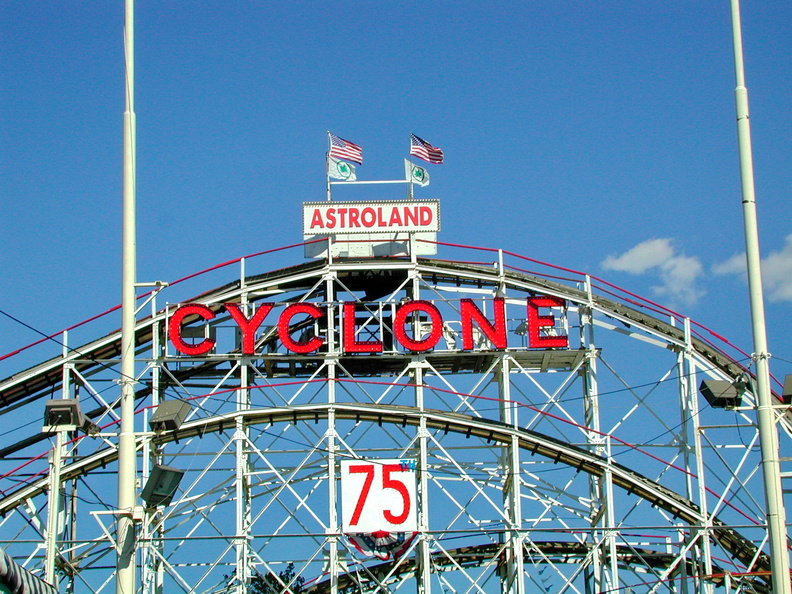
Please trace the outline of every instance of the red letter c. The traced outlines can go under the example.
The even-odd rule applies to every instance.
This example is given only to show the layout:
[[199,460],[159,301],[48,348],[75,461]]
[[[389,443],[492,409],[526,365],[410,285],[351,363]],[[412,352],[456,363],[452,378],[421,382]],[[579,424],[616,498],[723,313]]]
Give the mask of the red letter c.
[[181,307],[176,310],[170,318],[168,326],[169,339],[177,350],[183,354],[193,356],[202,355],[214,348],[216,342],[212,339],[205,339],[197,344],[190,344],[184,341],[181,335],[182,323],[187,316],[196,315],[206,320],[210,320],[215,317],[215,313],[207,306],[198,304],[189,304]]

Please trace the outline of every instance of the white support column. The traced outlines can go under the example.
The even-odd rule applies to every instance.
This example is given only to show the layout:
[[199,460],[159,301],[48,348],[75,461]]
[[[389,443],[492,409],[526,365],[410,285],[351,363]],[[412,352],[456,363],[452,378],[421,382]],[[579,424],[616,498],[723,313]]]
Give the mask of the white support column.
[[[698,409],[696,370],[692,357],[693,347],[690,319],[686,318],[684,322],[685,347],[678,355],[679,390],[681,409],[681,445],[684,464],[688,480],[686,496],[692,501],[697,500],[703,516],[709,518],[703,452],[701,443],[700,420]],[[703,564],[703,574],[708,575],[712,574],[711,540],[709,536],[711,523],[707,518],[703,527],[689,536],[699,540],[693,548],[694,554],[693,560]],[[696,576],[693,591],[714,594],[714,585],[711,580],[702,580]],[[688,590],[688,579],[681,579],[682,593]],[[683,563],[681,567],[684,572],[687,565]],[[696,485],[691,484],[696,476]],[[695,571],[696,575],[702,573],[702,571]]]
[[[428,474],[428,431],[425,417],[421,414],[418,430],[419,458],[418,469],[419,473],[418,512],[418,523],[419,539],[416,556],[416,570],[417,590],[418,594],[431,594],[431,561],[429,525]],[[424,407],[423,368],[418,364],[413,366],[413,380],[415,388],[416,407],[423,413]]]
[[[591,568],[588,572],[585,586],[587,592],[598,592],[612,588],[618,587],[618,563],[615,533],[612,529],[614,516],[613,511],[612,487],[610,474],[606,473],[601,477],[589,475],[590,513],[591,528],[590,539],[593,547],[591,559]],[[579,312],[580,326],[580,344],[586,351],[586,361],[583,370],[584,416],[589,449],[598,456],[609,456],[609,451],[601,432],[597,370],[598,353],[595,345],[591,288],[590,277],[586,276],[586,291],[589,297],[589,304],[580,306]],[[611,584],[607,584],[607,569],[603,552],[606,546],[608,551]]]
[[[416,570],[417,590],[418,594],[431,594],[431,545],[429,529],[430,516],[429,512],[428,481],[429,474],[428,463],[428,439],[429,435],[424,414],[425,408],[424,394],[423,363],[415,356],[411,364],[415,396],[415,405],[421,414],[417,431],[419,450],[418,470],[419,474],[418,487],[418,522],[419,540],[416,553]],[[420,299],[420,276],[414,268],[411,272],[411,299],[416,300]],[[417,256],[415,252],[415,239],[414,234],[410,234],[411,250],[411,260],[413,264],[417,264]],[[416,318],[413,324],[413,335],[417,337],[419,332],[419,324]]]
[[[428,439],[429,435],[424,414],[425,409],[423,371],[423,363],[415,358],[412,364],[413,372],[413,382],[415,386],[415,404],[421,415],[417,432],[419,446],[418,517],[419,542],[417,548],[416,568],[417,590],[418,594],[431,594],[431,544],[429,530],[430,513],[429,515],[428,480],[429,473],[428,466]],[[412,285],[412,300],[420,300],[420,276],[414,269],[411,273]],[[417,256],[415,252],[415,236],[411,233],[411,261],[417,264]],[[413,326],[413,335],[417,337],[419,333],[419,323],[416,317]]]
[[617,545],[617,534],[615,512],[615,501],[613,485],[613,475],[609,465],[613,462],[611,442],[610,437],[605,437],[605,451],[604,455],[608,460],[608,465],[602,477],[600,490],[603,494],[605,501],[605,540],[609,549],[609,559],[610,581],[606,588],[618,591],[620,586],[618,554]]
[[[164,549],[163,538],[165,530],[161,520],[162,513],[155,508],[146,512],[140,534],[141,570],[141,585],[143,594],[163,594],[164,582]],[[160,322],[155,322],[152,327],[151,357],[153,362],[150,369],[151,385],[151,411],[155,410],[161,401],[160,392],[161,369],[158,362],[164,354],[160,341]],[[162,463],[162,453],[160,448],[152,444],[151,438],[146,438],[143,443],[142,452],[142,464],[141,483],[145,484],[150,475],[152,464]],[[156,298],[152,297],[151,312],[153,318],[156,314]],[[144,426],[146,426],[151,413],[148,409],[144,414]]]
[[49,485],[48,508],[46,528],[46,562],[45,581],[52,585],[57,587],[57,583],[55,571],[61,508],[62,491],[60,482],[64,439],[65,430],[58,430],[55,437],[56,443],[50,454],[50,468]]
[[[501,462],[504,479],[503,492],[504,506],[507,513],[508,523],[503,532],[502,540],[507,546],[506,562],[501,575],[501,591],[510,594],[524,594],[523,563],[524,565],[523,544],[521,529],[520,472],[520,453],[519,440],[514,436],[512,441],[502,448]],[[500,421],[514,427],[518,427],[517,408],[511,399],[510,360],[506,354],[501,354],[497,377],[499,392]]]
[[510,512],[511,532],[510,545],[512,558],[511,563],[514,580],[510,591],[514,594],[525,594],[524,563],[524,550],[522,532],[521,492],[520,467],[521,460],[520,456],[521,452],[518,436],[512,435],[510,447],[510,467],[509,471],[510,489]]
[[[152,568],[153,572],[153,594],[164,594],[165,565],[162,560],[165,556],[164,544],[165,526],[163,522],[158,522],[156,538],[156,544],[159,555],[151,555],[155,564]],[[161,366],[157,364],[151,369],[152,387],[152,405],[158,405],[161,401]],[[164,349],[160,341],[160,322],[153,327],[152,338],[152,356],[158,361],[164,354]],[[162,462],[162,454],[159,448],[151,452],[151,461]],[[156,302],[152,299],[152,318],[156,312]]]
[[[696,416],[693,411],[689,382],[687,376],[689,362],[687,358],[687,341],[686,346],[677,353],[677,380],[680,420],[679,430],[677,434],[677,441],[682,465],[686,472],[685,477],[685,496],[692,501],[694,490],[693,454],[691,450],[691,444],[694,438],[691,433],[693,420]],[[675,551],[683,554],[690,547],[691,553],[691,561],[695,564],[698,559],[697,553],[700,549],[694,545],[691,549],[687,540],[698,538],[698,531],[694,529],[686,535],[686,531],[681,528],[677,531],[678,535]],[[688,594],[691,588],[690,580],[694,579],[693,590],[698,592],[699,578],[695,577],[698,572],[694,570],[692,576],[688,575],[687,564],[684,558],[678,566],[679,588],[680,594]]]
[[[54,586],[58,586],[55,571],[59,536],[61,531],[63,490],[61,483],[61,472],[66,430],[57,430],[55,437],[56,442],[50,454],[49,492],[47,513],[46,536],[45,581]],[[70,398],[70,380],[72,364],[68,363],[63,365],[61,372],[62,383],[61,398],[65,399]],[[68,354],[68,333],[64,331],[62,355],[65,360]]]
[[694,431],[693,424],[698,416],[693,408],[694,394],[691,389],[691,384],[689,376],[692,370],[689,354],[691,348],[689,340],[690,323],[687,318],[684,323],[685,339],[685,346],[677,352],[677,362],[678,388],[680,412],[679,448],[685,470],[688,471],[685,477],[685,496],[693,501],[695,488],[693,484],[694,479],[692,442]]
[[[329,547],[328,554],[328,561],[330,576],[330,594],[338,594],[339,560],[338,548],[340,529],[337,508],[337,496],[338,482],[336,454],[337,450],[335,415],[334,409],[330,408],[328,412],[327,442],[328,456],[328,543]],[[333,404],[336,400],[336,362],[333,360],[328,363],[328,403]]]
[[[338,515],[338,490],[339,486],[337,470],[337,438],[335,411],[331,407],[328,412],[327,427],[328,473],[328,561],[330,576],[330,594],[338,594],[338,582],[340,565],[339,552],[339,542],[341,531]],[[328,386],[328,403],[333,405],[336,401],[337,355],[337,348],[335,332],[335,309],[334,305],[329,305],[326,321],[327,325],[326,331],[328,354],[331,358],[327,359]],[[328,304],[332,304],[335,298],[334,279],[333,274],[328,274],[325,278],[325,299]]]
[[[250,475],[250,465],[248,449],[249,428],[245,425],[242,414],[238,414],[234,433],[236,466],[235,483],[235,529],[236,537],[235,542],[236,564],[236,594],[246,594],[249,589],[249,584],[252,574],[250,563],[250,550],[249,533],[251,524],[250,491],[248,482]],[[236,411],[239,413],[250,408],[249,371],[247,359],[243,356],[239,363],[240,387],[237,391]],[[240,306],[244,309],[246,316],[251,317],[246,293],[242,293]]]

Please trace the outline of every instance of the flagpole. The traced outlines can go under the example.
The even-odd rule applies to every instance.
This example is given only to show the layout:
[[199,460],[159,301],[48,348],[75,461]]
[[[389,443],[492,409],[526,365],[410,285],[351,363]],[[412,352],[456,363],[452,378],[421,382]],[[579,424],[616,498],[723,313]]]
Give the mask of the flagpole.
[[326,154],[326,199],[328,202],[331,201],[331,185],[329,171],[329,150]]
[[326,199],[328,202],[331,201],[331,185],[329,171],[329,166],[330,152],[332,148],[331,144],[332,145],[330,137],[330,131],[327,131],[327,135],[328,147],[326,154]]
[[753,358],[756,371],[757,415],[764,482],[773,592],[777,594],[790,594],[790,564],[787,543],[785,515],[781,481],[778,438],[769,377],[769,353],[767,349],[767,342],[758,234],[747,89],[745,82],[739,0],[731,0],[731,9],[736,83],[735,97],[744,225],[750,304],[754,346]]
[[[411,169],[409,176],[409,188],[408,199],[410,200],[414,200],[414,187],[412,171]],[[414,165],[412,161],[408,159],[408,163],[409,162],[411,167]]]

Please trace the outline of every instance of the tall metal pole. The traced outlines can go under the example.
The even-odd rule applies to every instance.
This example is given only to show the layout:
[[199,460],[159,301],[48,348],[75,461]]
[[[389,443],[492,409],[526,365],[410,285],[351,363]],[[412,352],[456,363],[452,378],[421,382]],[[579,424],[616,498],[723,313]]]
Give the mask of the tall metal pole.
[[119,437],[118,470],[118,502],[117,541],[118,548],[116,586],[116,594],[134,594],[136,589],[135,532],[133,513],[136,502],[136,459],[134,409],[135,369],[135,310],[136,302],[135,287],[136,275],[135,168],[134,58],[134,0],[125,0],[124,48],[125,52],[125,108],[123,120],[123,196],[122,267],[122,325],[121,348],[121,424]]
[[745,83],[739,0],[731,0],[731,7],[736,83],[735,94],[746,252],[756,372],[758,408],[757,412],[766,501],[768,529],[770,545],[773,593],[778,594],[790,594],[790,564],[786,541],[785,514],[780,475],[778,435],[775,424],[769,376],[769,368],[759,249],[747,89]]

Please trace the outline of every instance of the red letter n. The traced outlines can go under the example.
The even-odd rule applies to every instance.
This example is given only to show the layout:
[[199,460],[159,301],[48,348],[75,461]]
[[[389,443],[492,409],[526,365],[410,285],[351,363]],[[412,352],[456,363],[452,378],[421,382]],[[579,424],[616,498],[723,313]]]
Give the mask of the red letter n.
[[492,325],[471,299],[462,299],[460,303],[460,310],[462,330],[462,341],[464,350],[470,350],[474,349],[473,326],[474,321],[490,341],[495,349],[507,349],[507,336],[505,316],[505,302],[503,298],[495,298],[493,302],[495,319]]

